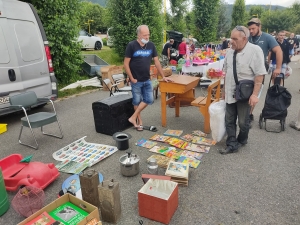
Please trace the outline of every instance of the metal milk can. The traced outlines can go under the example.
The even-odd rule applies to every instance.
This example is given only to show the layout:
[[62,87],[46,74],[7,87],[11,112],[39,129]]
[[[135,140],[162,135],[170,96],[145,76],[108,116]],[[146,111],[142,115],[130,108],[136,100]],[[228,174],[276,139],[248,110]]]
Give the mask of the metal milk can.
[[147,169],[148,173],[151,174],[158,175],[158,166],[157,162],[155,158],[150,158],[148,162]]

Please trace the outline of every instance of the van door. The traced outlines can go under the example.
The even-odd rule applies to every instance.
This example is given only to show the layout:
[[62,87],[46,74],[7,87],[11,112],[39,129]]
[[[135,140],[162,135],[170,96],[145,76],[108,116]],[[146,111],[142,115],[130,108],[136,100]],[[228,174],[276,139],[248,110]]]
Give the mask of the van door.
[[15,48],[16,56],[18,63],[18,70],[20,71],[23,88],[23,91],[34,91],[38,97],[44,97],[51,96],[52,90],[49,71],[44,46],[42,35],[32,10],[28,4],[17,1],[4,1],[7,14],[8,31],[11,35],[11,40]]

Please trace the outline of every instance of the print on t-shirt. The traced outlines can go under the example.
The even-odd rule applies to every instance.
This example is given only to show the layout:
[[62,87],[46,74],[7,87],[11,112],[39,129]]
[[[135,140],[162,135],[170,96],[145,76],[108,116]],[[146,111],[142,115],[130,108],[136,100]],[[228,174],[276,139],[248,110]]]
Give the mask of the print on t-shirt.
[[138,51],[134,52],[133,57],[150,57],[148,56],[152,55],[152,50],[136,50]]

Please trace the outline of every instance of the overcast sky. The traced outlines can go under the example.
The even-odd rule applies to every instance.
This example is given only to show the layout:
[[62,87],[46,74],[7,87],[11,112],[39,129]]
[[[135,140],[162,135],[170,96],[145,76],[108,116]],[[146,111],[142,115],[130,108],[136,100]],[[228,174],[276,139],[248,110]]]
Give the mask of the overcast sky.
[[[269,5],[271,2],[271,5],[279,5],[287,7],[291,6],[295,1],[298,1],[296,2],[300,3],[300,0],[249,0],[245,0],[245,3],[248,4],[265,5]],[[236,1],[234,0],[225,0],[227,3],[232,4]]]

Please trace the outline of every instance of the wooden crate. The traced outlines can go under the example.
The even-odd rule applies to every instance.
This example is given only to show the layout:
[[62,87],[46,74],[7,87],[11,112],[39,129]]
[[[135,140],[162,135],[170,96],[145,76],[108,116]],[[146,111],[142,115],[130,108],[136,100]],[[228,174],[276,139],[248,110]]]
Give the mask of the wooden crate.
[[[123,73],[123,66],[119,66],[111,65],[109,66],[103,67],[99,70],[101,71],[101,75],[102,79],[106,79],[108,78],[110,79],[113,84],[114,82],[112,78],[112,75],[116,74],[120,74]],[[123,82],[118,85],[119,88],[124,87],[124,83]],[[109,91],[108,90],[108,89],[104,84],[103,86],[103,90]]]

